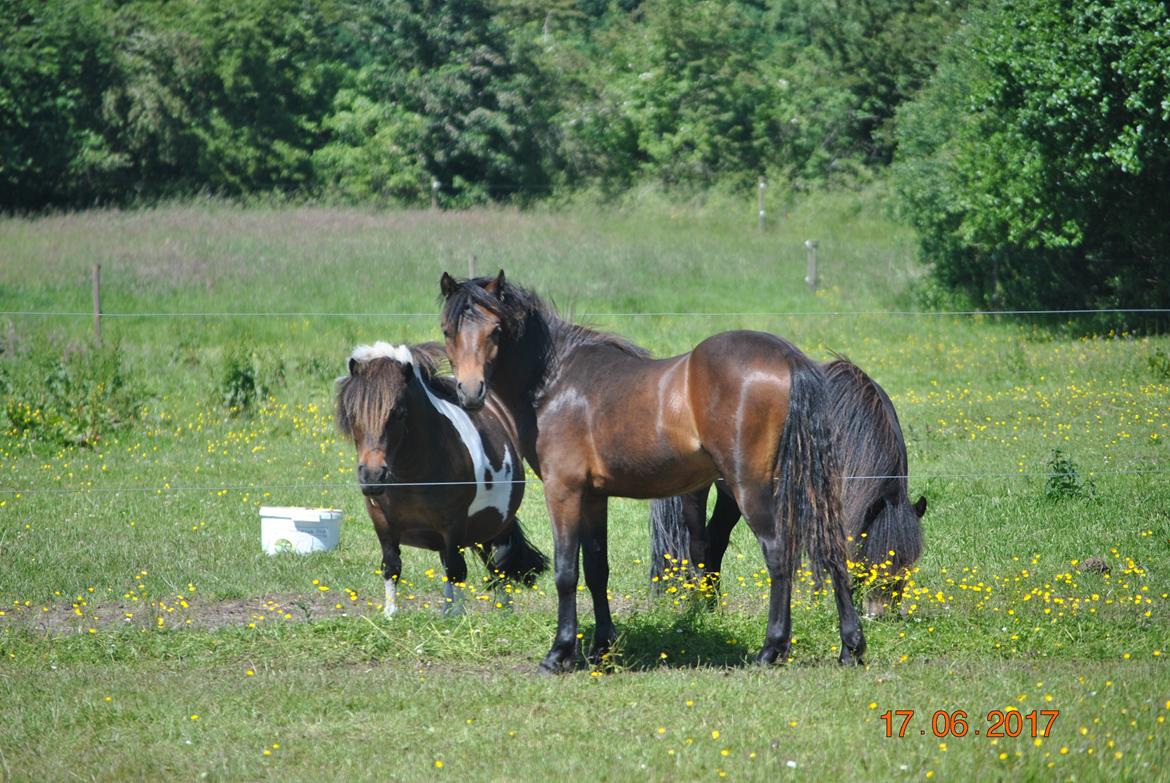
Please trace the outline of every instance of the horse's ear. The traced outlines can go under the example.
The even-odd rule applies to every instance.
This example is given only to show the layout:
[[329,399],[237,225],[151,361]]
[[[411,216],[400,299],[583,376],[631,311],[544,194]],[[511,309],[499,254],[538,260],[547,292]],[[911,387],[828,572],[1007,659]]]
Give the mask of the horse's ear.
[[456,289],[457,285],[455,279],[446,272],[443,272],[440,282],[441,293],[444,299],[449,298]]
[[505,279],[505,271],[501,268],[496,278],[484,285],[484,290],[498,297],[501,296],[504,289]]
[[913,507],[915,512],[919,519],[923,517],[927,508],[927,501],[925,496],[920,496]]
[[348,361],[348,372],[351,376],[355,374],[355,370],[357,366],[357,361],[351,356]]

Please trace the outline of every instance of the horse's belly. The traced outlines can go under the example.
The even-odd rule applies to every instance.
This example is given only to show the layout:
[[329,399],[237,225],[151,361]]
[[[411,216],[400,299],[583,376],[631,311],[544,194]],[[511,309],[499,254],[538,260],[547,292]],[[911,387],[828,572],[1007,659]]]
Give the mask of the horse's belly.
[[607,461],[592,472],[589,483],[592,490],[602,495],[643,499],[667,497],[684,493],[709,483],[718,476],[713,462],[705,452],[697,450],[685,455],[673,455],[668,458],[631,455],[616,458]]

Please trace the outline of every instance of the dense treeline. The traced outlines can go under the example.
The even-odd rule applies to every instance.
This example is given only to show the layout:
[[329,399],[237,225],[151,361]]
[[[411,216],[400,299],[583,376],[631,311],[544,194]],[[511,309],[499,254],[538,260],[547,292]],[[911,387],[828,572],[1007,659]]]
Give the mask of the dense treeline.
[[[1004,0],[974,14],[949,47],[929,87],[899,111],[901,134],[897,180],[906,214],[917,227],[924,252],[940,282],[968,294],[978,305],[1021,308],[1080,307],[1170,307],[1170,14],[1170,3],[1160,0]],[[1165,315],[1121,320],[1167,327],[1170,318]]]
[[0,183],[7,208],[122,202],[198,192],[236,196],[274,191],[355,200],[428,201],[434,179],[447,203],[538,197],[556,188],[597,185],[616,189],[645,178],[695,189],[770,173],[803,182],[847,177],[891,159],[895,108],[928,78],[939,48],[959,16],[954,5],[926,0],[825,3],[820,0],[628,0],[607,4],[599,0],[151,0],[9,0],[0,19]]
[[791,188],[856,183],[893,164],[902,213],[917,228],[936,279],[982,306],[1166,306],[1170,236],[1163,223],[1170,210],[1170,17],[1165,0],[978,0],[801,0],[55,0],[6,0],[0,13],[0,210],[135,202],[201,193],[234,197],[275,194],[363,203],[426,203],[434,196],[451,207],[499,199],[523,202],[586,187],[613,192],[644,181],[687,190],[746,185],[762,174]]

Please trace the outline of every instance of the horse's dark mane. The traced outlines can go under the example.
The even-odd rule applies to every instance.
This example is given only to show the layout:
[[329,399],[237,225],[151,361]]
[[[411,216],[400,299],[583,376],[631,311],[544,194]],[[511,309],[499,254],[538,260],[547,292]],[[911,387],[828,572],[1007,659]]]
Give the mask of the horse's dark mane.
[[[339,378],[336,384],[336,400],[335,421],[340,433],[352,437],[354,425],[359,423],[364,429],[383,426],[405,380],[397,362],[386,356],[375,356],[365,360],[355,360],[358,371]],[[425,382],[435,390],[441,390],[444,397],[452,398],[451,384],[445,376],[439,376],[446,363],[445,349],[441,344],[430,342],[408,346],[413,364]]]
[[539,400],[541,392],[556,375],[563,362],[577,349],[592,346],[611,347],[627,355],[640,358],[649,358],[649,351],[622,337],[568,321],[561,316],[553,305],[544,301],[540,296],[518,285],[505,281],[495,295],[483,287],[496,279],[489,276],[462,281],[447,298],[441,316],[450,329],[457,331],[462,320],[481,318],[477,306],[497,316],[506,338],[515,342],[519,341],[535,327],[548,334],[544,356],[540,357],[544,364],[544,372],[539,388],[535,390],[534,398]]
[[908,498],[907,459],[905,442],[894,406],[885,391],[868,375],[845,357],[835,354],[837,358],[823,366],[832,399],[833,435],[841,461],[842,476],[851,483],[848,493],[843,493],[847,507],[842,510],[846,519],[864,519],[864,524],[852,534],[864,537],[858,542],[866,559],[875,564],[890,560],[894,569],[910,565],[920,556],[922,548],[921,528]]

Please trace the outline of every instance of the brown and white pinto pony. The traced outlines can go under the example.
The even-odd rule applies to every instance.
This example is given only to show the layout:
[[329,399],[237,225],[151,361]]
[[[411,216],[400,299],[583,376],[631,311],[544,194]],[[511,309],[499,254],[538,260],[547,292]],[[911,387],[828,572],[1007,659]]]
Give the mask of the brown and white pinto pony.
[[553,646],[540,665],[543,671],[560,672],[576,666],[578,621],[576,607],[579,551],[597,625],[588,658],[596,663],[616,638],[608,601],[607,504],[608,497],[656,498],[681,494],[723,477],[759,541],[772,582],[765,643],[757,659],[764,664],[788,659],[791,635],[790,603],[792,583],[803,548],[832,581],[840,621],[841,663],[859,663],[866,644],[851,598],[837,488],[837,469],[827,422],[828,408],[822,369],[789,343],[769,333],[730,331],[709,337],[687,354],[657,361],[629,341],[566,322],[534,294],[508,282],[502,270],[499,275],[458,282],[444,273],[442,327],[461,405],[473,411],[486,405],[489,389],[508,408],[517,424],[521,454],[542,479],[554,533],[558,626]]
[[384,615],[395,614],[397,586],[402,567],[400,544],[438,551],[447,577],[444,589],[447,610],[457,609],[455,586],[466,582],[467,566],[460,548],[474,546],[496,581],[502,575],[529,585],[547,566],[547,559],[526,540],[516,513],[524,494],[524,476],[512,421],[506,410],[489,397],[480,412],[468,413],[454,403],[453,379],[436,374],[444,355],[442,347],[432,343],[406,347],[380,343],[356,347],[348,361],[348,374],[336,382],[336,422],[340,431],[354,441],[358,458],[357,477],[382,550],[385,591]]

